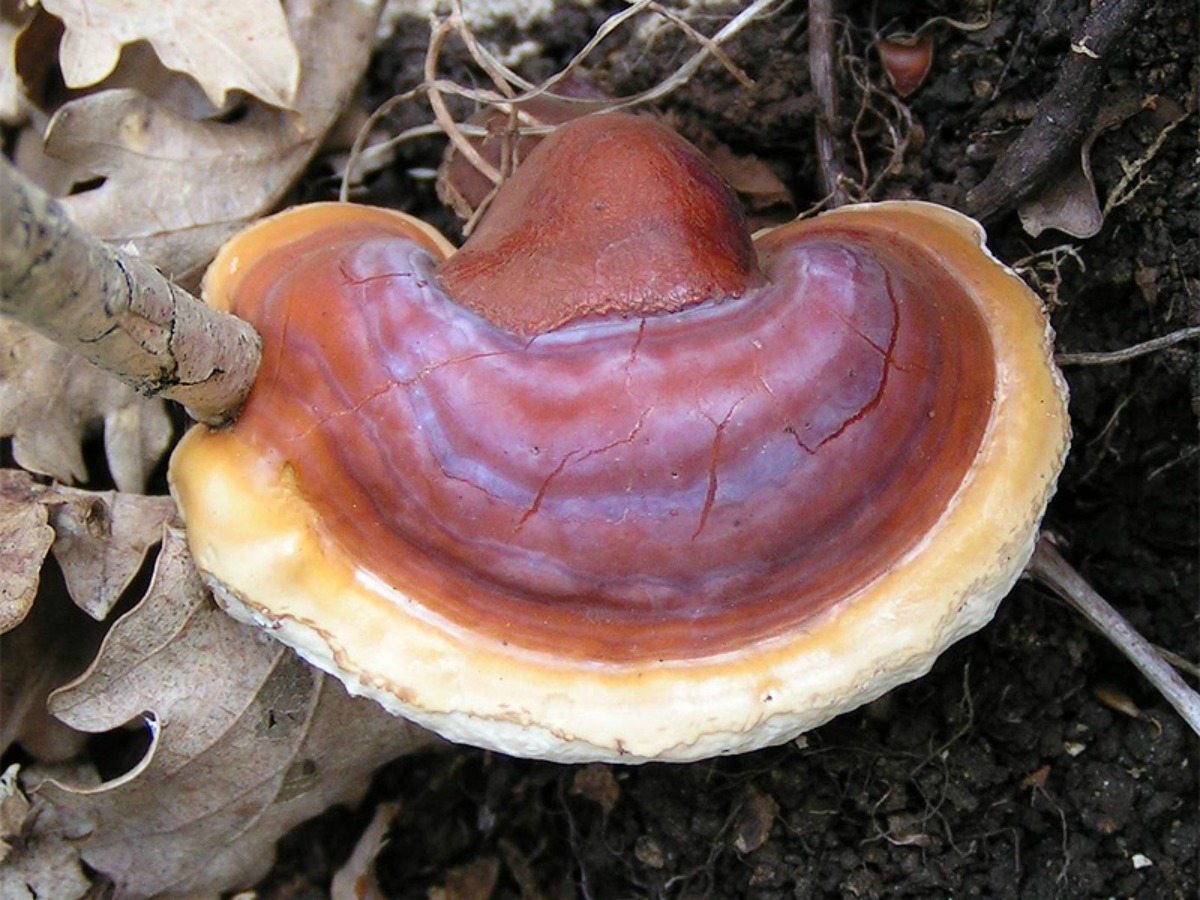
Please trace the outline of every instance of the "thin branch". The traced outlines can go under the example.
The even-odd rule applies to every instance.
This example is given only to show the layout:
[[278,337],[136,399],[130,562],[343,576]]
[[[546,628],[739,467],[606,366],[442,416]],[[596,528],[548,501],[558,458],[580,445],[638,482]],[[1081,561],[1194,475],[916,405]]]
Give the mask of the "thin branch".
[[1145,7],[1147,0],[1100,0],[1084,22],[1080,33],[1073,42],[1054,88],[1039,104],[1034,118],[1003,155],[986,178],[967,195],[967,211],[977,219],[989,219],[1014,207],[1037,191],[1071,153],[1077,153],[1092,125],[1105,75],[1111,68],[1122,38]]
[[1145,355],[1153,353],[1188,340],[1200,338],[1200,325],[1186,328],[1115,351],[1097,352],[1059,353],[1054,357],[1059,366],[1084,365],[1100,365],[1120,363]]
[[833,12],[833,0],[810,0],[808,24],[809,48],[809,69],[814,92],[821,107],[816,118],[816,140],[822,192],[830,198],[826,206],[835,207],[846,204],[850,199],[843,185],[843,167],[835,131],[839,119],[837,95],[836,66],[836,39]]
[[1156,651],[1152,645],[1114,608],[1088,584],[1078,572],[1064,559],[1044,535],[1039,539],[1027,571],[1089,620],[1151,683],[1180,714],[1196,734],[1200,735],[1200,697]]
[[235,415],[251,389],[260,359],[260,339],[251,327],[237,318],[217,312],[173,284],[152,266],[96,239],[70,221],[61,205],[21,174],[5,159],[0,164],[0,313],[23,322],[145,394],[182,402],[197,420],[220,425]]

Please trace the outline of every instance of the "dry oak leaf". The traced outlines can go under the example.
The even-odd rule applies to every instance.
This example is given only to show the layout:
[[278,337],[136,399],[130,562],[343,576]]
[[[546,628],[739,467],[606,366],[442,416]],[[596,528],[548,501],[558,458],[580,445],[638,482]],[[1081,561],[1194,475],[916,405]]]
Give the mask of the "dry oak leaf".
[[29,819],[31,804],[17,782],[17,775],[20,768],[20,764],[11,764],[0,776],[0,864],[12,853],[14,844],[20,841]]
[[47,835],[35,837],[17,846],[11,856],[0,868],[0,896],[8,900],[79,900],[90,895],[92,885],[81,866],[78,850],[64,837]]
[[18,125],[24,121],[27,111],[24,86],[17,72],[16,59],[16,42],[33,14],[26,6],[10,10],[7,4],[0,4],[0,123],[7,125]]
[[131,388],[21,324],[0,317],[0,438],[13,437],[13,457],[21,467],[65,483],[89,479],[80,445],[90,425],[103,421],[105,450],[112,478],[121,490],[140,492],[170,444],[173,429],[163,401],[143,399]]
[[190,559],[182,532],[167,526],[151,586],[141,603],[114,624],[92,666],[76,681],[51,695],[50,710],[74,729],[99,733],[144,720],[151,732],[146,755],[125,775],[92,788],[47,781],[32,794],[67,836],[76,839],[83,861],[115,882],[117,895],[127,897],[212,893],[253,884],[271,868],[276,840],[296,824],[360,793],[377,765],[435,740],[426,731],[385,713],[373,701],[350,698],[339,683],[313,670],[285,648],[225,615],[211,602]]
[[54,531],[48,524],[48,511],[36,498],[36,487],[27,472],[0,469],[0,634],[7,632],[24,620],[32,606],[40,580],[42,564],[54,538]]
[[97,621],[105,619],[139,571],[150,548],[161,541],[163,526],[176,516],[174,500],[166,496],[149,496],[124,492],[93,492],[57,486],[42,501],[50,507],[50,520],[56,536],[52,550],[62,572],[70,595],[77,606]]
[[[81,673],[94,656],[106,627],[96,623],[105,618],[140,570],[150,547],[161,540],[163,524],[176,515],[172,499],[113,492],[91,492],[54,484],[43,484],[21,469],[0,469],[0,617],[7,620],[0,629],[0,710],[0,753],[17,741],[34,760],[57,761],[78,752],[85,737],[48,715],[45,702],[50,692]],[[42,580],[44,560],[51,549],[59,565],[53,578]]]
[[0,469],[0,633],[6,632],[4,609],[17,605],[20,590],[28,591],[31,604],[47,549],[52,549],[74,603],[94,619],[103,620],[136,576],[150,547],[161,541],[162,526],[175,517],[177,508],[170,497],[108,491],[94,492],[53,484],[40,484],[23,470]]
[[[452,868],[445,873],[442,885],[430,888],[426,895],[429,900],[490,900],[494,897],[501,870],[500,860],[493,856],[484,856]],[[541,900],[552,895],[540,890],[530,875],[520,883],[521,897],[531,900]],[[572,896],[565,889],[559,896]],[[368,896],[367,900],[376,900]],[[507,855],[512,856],[511,850]]]
[[97,85],[117,67],[123,45],[148,41],[165,67],[193,76],[217,109],[223,106],[230,90],[242,90],[278,107],[289,108],[295,100],[300,74],[300,56],[289,32],[288,23],[280,4],[271,0],[208,0],[204,4],[180,0],[42,0],[42,7],[62,21],[65,29],[60,48],[60,65],[66,86],[76,88]]
[[43,897],[52,900],[77,900],[88,895],[92,883],[81,867],[77,849],[60,835],[37,835],[32,833],[38,818],[32,804],[20,785],[21,766],[13,764],[0,777],[0,896],[6,900],[38,900]]
[[131,89],[103,91],[64,104],[49,123],[45,138],[46,155],[105,179],[100,186],[61,199],[72,218],[90,233],[133,251],[185,286],[193,285],[220,245],[247,222],[273,209],[303,170],[350,99],[367,64],[381,0],[342,3],[337,0],[290,0],[286,8],[289,27],[301,53],[301,77],[292,113],[249,99],[241,116],[231,123],[192,120]]

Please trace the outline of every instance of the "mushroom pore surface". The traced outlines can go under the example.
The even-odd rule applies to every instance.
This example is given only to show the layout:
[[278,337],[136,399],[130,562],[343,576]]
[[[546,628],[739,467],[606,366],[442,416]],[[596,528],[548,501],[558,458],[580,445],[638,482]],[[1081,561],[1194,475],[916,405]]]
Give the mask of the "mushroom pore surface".
[[[592,277],[583,313],[555,310],[569,284],[529,288],[546,329],[526,334],[476,315],[457,301],[503,274],[510,280],[498,317],[509,324],[522,287],[554,264],[554,239],[565,241],[561,271],[580,275],[574,230],[611,246],[612,207],[589,198],[570,208],[577,223],[552,230],[520,217],[517,233],[534,228],[533,251],[512,250],[513,237],[492,220],[480,243],[506,256],[475,267],[468,248],[448,258],[403,219],[346,208],[335,227],[304,228],[239,266],[227,304],[263,334],[261,376],[236,426],[236,438],[294,481],[327,536],[362,569],[457,625],[515,646],[601,663],[694,658],[724,653],[792,631],[863,587],[916,546],[947,506],[976,457],[997,389],[991,338],[967,288],[929,251],[897,229],[846,216],[796,223],[759,241],[759,267],[743,260],[744,235],[720,237],[737,295],[713,297],[710,281],[674,293],[685,302],[612,302],[604,278]],[[714,200],[690,196],[680,233],[697,220],[741,223],[721,185]],[[619,283],[659,276],[618,267]]]

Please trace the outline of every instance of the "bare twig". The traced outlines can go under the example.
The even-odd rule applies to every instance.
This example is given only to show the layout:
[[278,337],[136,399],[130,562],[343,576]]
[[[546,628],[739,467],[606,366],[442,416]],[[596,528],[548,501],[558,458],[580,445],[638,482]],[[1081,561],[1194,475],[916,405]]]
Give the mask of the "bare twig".
[[1069,56],[1064,60],[1056,86],[1039,104],[1034,119],[1007,150],[990,173],[966,198],[967,211],[978,219],[989,219],[1014,207],[1039,189],[1070,153],[1076,153],[1091,128],[1105,73],[1110,69],[1121,39],[1145,7],[1147,0],[1100,0],[1084,22],[1080,33],[1072,43]]
[[0,313],[20,320],[148,396],[160,396],[183,403],[197,420],[219,425],[234,416],[251,389],[260,359],[260,340],[248,323],[213,310],[169,281],[155,268],[96,239],[71,222],[60,205],[4,160],[0,164]]
[[1058,353],[1054,358],[1060,366],[1083,365],[1099,365],[1121,363],[1145,355],[1153,353],[1188,340],[1200,338],[1200,325],[1186,328],[1115,351],[1099,352]]
[[808,24],[809,48],[809,68],[814,91],[821,106],[816,119],[816,140],[822,192],[830,197],[827,206],[834,207],[846,204],[850,199],[843,185],[843,167],[835,131],[839,119],[835,68],[836,40],[833,12],[833,0],[810,0]]
[[1114,608],[1088,584],[1070,564],[1066,562],[1044,535],[1039,539],[1027,570],[1029,574],[1045,584],[1092,623],[1154,686],[1181,715],[1194,732],[1200,735],[1200,697],[1156,651],[1152,645]]

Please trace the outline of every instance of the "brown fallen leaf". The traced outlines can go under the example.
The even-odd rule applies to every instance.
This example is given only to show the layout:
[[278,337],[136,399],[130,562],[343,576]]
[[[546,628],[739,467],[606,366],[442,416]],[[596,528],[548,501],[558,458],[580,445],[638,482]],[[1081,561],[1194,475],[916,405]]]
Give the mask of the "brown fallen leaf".
[[0,847],[4,848],[0,861],[0,896],[8,900],[75,900],[89,895],[92,885],[80,862],[78,851],[62,834],[35,833],[36,824],[46,825],[39,812],[21,787],[20,782],[30,776],[41,778],[52,772],[61,775],[68,773],[81,783],[96,782],[98,778],[90,767],[71,763],[61,765],[25,767],[13,764],[0,777]]
[[142,602],[113,626],[93,665],[81,678],[51,695],[50,709],[67,724],[86,732],[104,732],[142,720],[150,730],[150,745],[144,757],[125,775],[92,788],[48,780],[30,793],[51,815],[58,831],[76,838],[83,861],[115,882],[117,895],[135,896],[213,892],[251,885],[269,871],[277,839],[295,824],[360,793],[378,764],[433,741],[427,732],[383,712],[371,701],[350,698],[339,683],[316,672],[284,648],[226,616],[211,603],[191,562],[182,532],[167,526],[151,587]]
[[19,764],[12,764],[0,776],[0,864],[10,855],[14,844],[19,842],[25,829],[31,807],[28,798],[21,789],[17,781],[17,775],[20,768]]
[[62,74],[67,87],[82,88],[99,84],[116,68],[123,46],[146,40],[166,67],[192,76],[202,87],[216,108],[222,107],[230,90],[241,90],[275,106],[287,108],[294,102],[300,73],[300,57],[289,33],[288,22],[278,2],[246,3],[242,0],[210,0],[202,5],[182,0],[42,0],[42,7],[62,21],[65,29],[59,52]]
[[[177,514],[170,497],[150,497],[129,493],[91,492],[54,484],[42,484],[23,470],[0,469],[0,617],[8,617],[10,626],[0,629],[0,657],[3,663],[0,698],[4,716],[0,723],[0,752],[17,742],[37,761],[59,761],[79,752],[86,737],[50,716],[45,706],[49,693],[80,674],[94,656],[106,627],[97,622],[105,618],[139,571],[150,547],[161,540],[163,524]],[[59,567],[43,570],[47,550],[52,550]]]
[[286,8],[289,30],[300,51],[301,78],[291,113],[250,98],[235,122],[195,121],[131,89],[102,91],[68,102],[52,117],[45,135],[46,154],[72,167],[105,178],[100,186],[62,198],[71,217],[91,233],[133,251],[187,287],[194,283],[221,243],[248,221],[272,209],[302,171],[346,105],[367,63],[381,0],[339,4],[336,0],[290,0]]
[[751,786],[746,789],[742,797],[740,806],[734,815],[734,827],[733,846],[740,855],[750,854],[762,847],[769,838],[773,826],[779,814],[779,804],[772,796],[762,793]]
[[69,193],[76,184],[91,178],[91,172],[86,166],[76,167],[46,156],[42,136],[36,128],[30,126],[20,130],[16,136],[12,159],[19,171],[48,193],[56,197]]
[[5,609],[18,607],[22,589],[28,592],[27,607],[36,588],[47,549],[52,549],[75,605],[97,620],[103,620],[130,584],[143,563],[149,548],[160,541],[163,525],[177,516],[172,498],[111,491],[93,492],[55,484],[40,484],[23,470],[0,469],[0,634],[10,629],[3,627]]
[[599,805],[606,816],[612,812],[620,798],[621,790],[610,765],[597,763],[585,766],[577,770],[572,779],[570,794],[581,796]]
[[22,6],[11,10],[6,3],[0,7],[0,123],[7,125],[17,125],[24,121],[27,111],[23,85],[17,73],[16,60],[16,46],[18,38],[34,14],[29,7]]
[[36,500],[33,482],[27,473],[14,470],[0,470],[0,634],[7,632],[23,621],[31,608],[40,580],[42,564],[54,538],[54,531],[48,524],[47,509]]
[[1018,207],[1018,216],[1025,231],[1034,238],[1049,229],[1055,229],[1077,238],[1089,238],[1098,233],[1103,226],[1103,216],[1090,165],[1090,151],[1092,140],[1088,139],[1084,144],[1079,158],[1067,160],[1048,181],[1048,187]]
[[20,324],[0,317],[0,437],[13,437],[13,457],[21,467],[66,483],[87,481],[89,476],[80,446],[90,426],[102,421],[109,468],[119,489],[140,492],[170,443],[173,429],[163,401],[140,398],[131,388]]
[[753,154],[737,155],[726,144],[717,144],[709,154],[710,159],[751,210],[760,211],[777,206],[785,206],[790,209],[794,204],[790,190],[765,162]]
[[1106,131],[1116,128],[1143,108],[1145,98],[1135,87],[1119,91],[1104,103],[1091,130],[1081,144],[1078,156],[1068,157],[1046,184],[1046,188],[1018,206],[1018,216],[1025,231],[1034,238],[1049,229],[1055,229],[1074,237],[1085,239],[1096,235],[1103,227],[1104,217],[1091,169],[1091,152],[1096,139]]
[[43,501],[50,509],[55,539],[52,550],[65,579],[67,588],[76,605],[97,620],[105,619],[139,571],[150,548],[161,540],[163,526],[177,514],[172,498],[165,496],[148,496],[124,492],[95,492],[59,487]]

